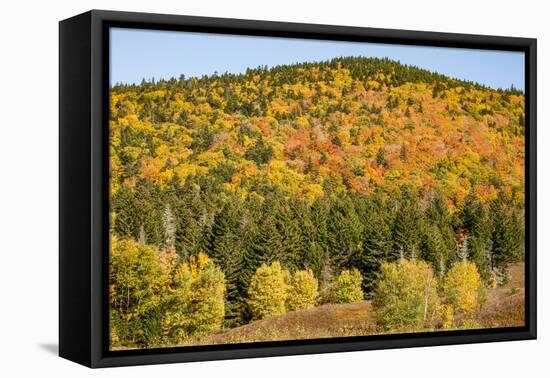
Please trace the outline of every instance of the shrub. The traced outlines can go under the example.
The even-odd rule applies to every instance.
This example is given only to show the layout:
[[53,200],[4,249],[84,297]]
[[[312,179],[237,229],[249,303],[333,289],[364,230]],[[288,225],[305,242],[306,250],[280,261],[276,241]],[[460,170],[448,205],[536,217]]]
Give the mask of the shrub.
[[374,294],[373,304],[377,323],[383,330],[415,330],[431,326],[438,308],[437,282],[430,265],[423,261],[417,260],[402,260],[398,263],[386,263],[382,264]]
[[286,303],[288,292],[290,277],[289,272],[281,267],[280,263],[276,261],[270,265],[262,264],[256,271],[252,277],[248,291],[248,303],[253,319],[264,319],[276,315],[280,315],[286,312]]
[[477,309],[483,294],[483,288],[479,272],[475,263],[464,260],[453,265],[446,275],[442,287],[443,301],[453,309],[454,314],[461,314],[468,315],[472,313]]
[[360,272],[355,268],[351,270],[343,270],[334,281],[332,294],[334,303],[352,303],[362,301],[364,297],[362,289],[362,277]]
[[452,306],[446,305],[442,305],[439,310],[441,319],[441,327],[446,330],[451,329],[454,327],[454,311]]
[[287,301],[288,310],[292,311],[314,307],[318,296],[318,282],[311,270],[302,270],[295,273],[292,280],[292,284],[289,290]]

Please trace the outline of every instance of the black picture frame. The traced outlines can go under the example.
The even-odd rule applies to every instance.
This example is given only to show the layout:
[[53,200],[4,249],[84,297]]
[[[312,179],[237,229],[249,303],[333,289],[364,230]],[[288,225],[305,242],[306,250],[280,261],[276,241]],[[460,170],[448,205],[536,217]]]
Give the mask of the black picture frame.
[[[62,21],[59,25],[59,173],[59,213],[59,356],[90,367],[100,367],[304,354],[519,340],[535,339],[537,326],[536,303],[536,75],[537,66],[536,39],[352,27],[183,16],[93,10]],[[109,49],[108,31],[110,27],[199,32],[330,40],[359,41],[398,44],[515,51],[525,52],[525,75],[526,125],[525,129],[526,265],[525,327],[356,337],[333,339],[302,340],[141,350],[109,351],[108,344],[108,131]]]

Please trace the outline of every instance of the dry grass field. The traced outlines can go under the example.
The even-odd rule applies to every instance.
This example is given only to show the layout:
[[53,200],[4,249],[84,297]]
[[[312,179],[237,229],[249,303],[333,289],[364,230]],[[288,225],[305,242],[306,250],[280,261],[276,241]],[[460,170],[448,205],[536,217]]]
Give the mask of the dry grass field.
[[280,316],[258,321],[200,340],[200,344],[218,344],[302,339],[307,339],[364,335],[374,334],[376,332],[374,320],[372,318],[371,303],[366,301],[353,304],[329,304],[303,310],[295,311]]
[[525,311],[525,272],[524,263],[513,265],[510,269],[510,281],[504,285],[488,291],[487,299],[487,303],[484,307],[481,314],[481,323],[484,328],[513,327],[524,325]]

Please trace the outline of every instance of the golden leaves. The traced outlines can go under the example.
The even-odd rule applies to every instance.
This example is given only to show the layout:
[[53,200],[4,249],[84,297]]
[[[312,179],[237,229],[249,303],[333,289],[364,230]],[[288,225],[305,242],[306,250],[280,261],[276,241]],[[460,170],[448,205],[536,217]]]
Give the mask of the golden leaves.
[[[163,186],[175,179],[183,182],[190,176],[208,175],[221,166],[236,167],[233,179],[220,184],[226,189],[246,194],[257,181],[251,180],[265,178],[285,191],[306,197],[310,201],[322,196],[320,188],[325,180],[335,181],[335,190],[368,193],[375,188],[390,194],[405,183],[419,189],[427,183],[442,190],[455,202],[460,202],[470,189],[477,190],[485,201],[491,199],[500,188],[496,183],[500,182],[521,197],[523,193],[525,144],[522,134],[524,119],[524,97],[520,94],[512,94],[464,85],[452,80],[447,83],[401,82],[398,86],[399,73],[394,70],[375,72],[361,79],[342,64],[306,67],[296,67],[288,80],[275,71],[253,72],[248,76],[227,80],[216,78],[206,82],[195,78],[182,85],[161,85],[112,93],[110,126],[112,189],[115,193],[122,185],[130,187],[140,178]],[[241,171],[247,163],[244,154],[260,140],[272,149],[272,164],[257,168],[263,171]],[[382,146],[385,151],[385,164],[376,164],[377,153]],[[358,167],[364,171],[363,175],[349,174]],[[201,141],[205,129],[210,139]],[[406,159],[400,152],[406,146]]]

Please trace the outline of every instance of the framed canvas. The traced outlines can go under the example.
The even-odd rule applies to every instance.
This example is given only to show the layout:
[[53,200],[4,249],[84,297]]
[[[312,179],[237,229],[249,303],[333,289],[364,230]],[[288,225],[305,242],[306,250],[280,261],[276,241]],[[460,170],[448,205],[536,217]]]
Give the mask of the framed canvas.
[[89,367],[98,367],[517,340],[536,339],[536,39],[103,11],[94,10],[60,22],[60,195],[59,355]]

